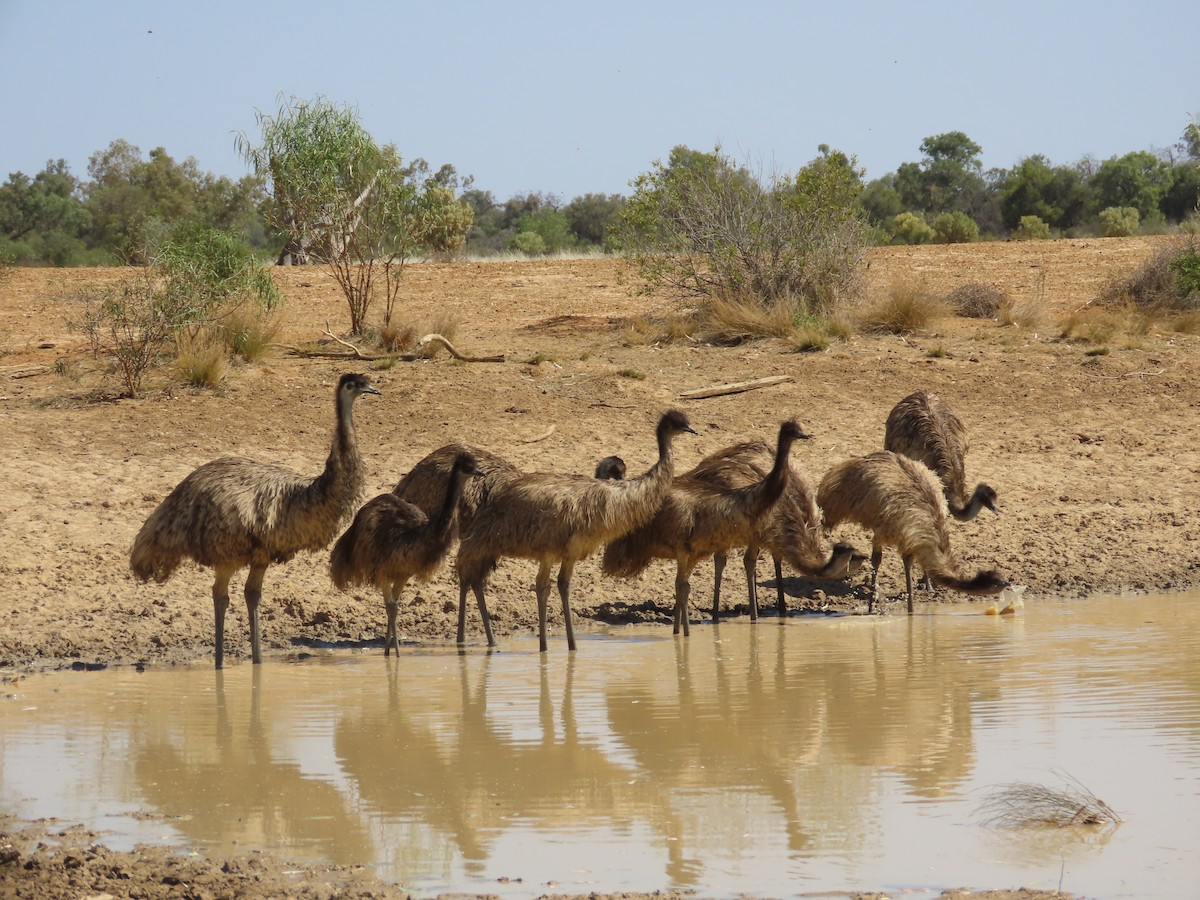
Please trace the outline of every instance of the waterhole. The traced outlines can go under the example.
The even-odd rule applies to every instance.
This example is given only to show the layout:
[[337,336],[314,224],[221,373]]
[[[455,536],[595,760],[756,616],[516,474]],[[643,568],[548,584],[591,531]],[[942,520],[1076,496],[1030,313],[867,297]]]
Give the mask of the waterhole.
[[[498,649],[407,646],[400,655],[331,653],[214,670],[207,666],[32,675],[8,685],[0,702],[0,810],[28,821],[47,817],[96,829],[114,849],[159,843],[216,855],[268,850],[299,862],[361,865],[420,894],[469,891],[518,898],[548,893],[692,888],[709,897],[879,890],[936,893],[947,887],[1037,887],[1102,897],[1194,897],[1200,868],[1200,595],[1028,602],[1015,616],[984,616],[985,605],[921,607],[915,616],[798,617],[694,626],[689,640],[673,639],[664,628],[627,627],[584,638],[573,656],[559,639],[539,655],[535,638],[504,640]],[[1089,790],[1121,818],[1091,825],[1001,827],[981,812],[996,789],[1018,783]]]

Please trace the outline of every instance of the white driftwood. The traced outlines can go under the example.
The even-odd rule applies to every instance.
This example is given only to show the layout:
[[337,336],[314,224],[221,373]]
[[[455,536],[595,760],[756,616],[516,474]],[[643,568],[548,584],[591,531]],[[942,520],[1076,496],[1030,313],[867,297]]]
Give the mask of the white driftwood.
[[754,390],[786,382],[793,381],[792,375],[779,375],[739,382],[682,392],[678,395],[682,399],[702,399]]

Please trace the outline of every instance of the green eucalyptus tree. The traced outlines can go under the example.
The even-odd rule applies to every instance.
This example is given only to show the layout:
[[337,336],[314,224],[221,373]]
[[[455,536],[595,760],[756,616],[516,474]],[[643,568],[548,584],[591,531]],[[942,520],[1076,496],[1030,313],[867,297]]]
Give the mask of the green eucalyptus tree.
[[385,322],[390,321],[405,263],[422,248],[445,252],[461,247],[472,220],[470,207],[457,197],[458,178],[452,166],[445,166],[433,174],[422,159],[406,165],[393,144],[379,145],[363,127],[355,110],[320,97],[311,101],[294,98],[282,99],[275,115],[258,113],[263,143],[253,146],[244,134],[238,137],[239,149],[274,195],[269,215],[273,227],[288,236],[279,263],[318,263],[333,275],[347,300],[352,334],[363,334],[373,301],[381,294],[385,301]]

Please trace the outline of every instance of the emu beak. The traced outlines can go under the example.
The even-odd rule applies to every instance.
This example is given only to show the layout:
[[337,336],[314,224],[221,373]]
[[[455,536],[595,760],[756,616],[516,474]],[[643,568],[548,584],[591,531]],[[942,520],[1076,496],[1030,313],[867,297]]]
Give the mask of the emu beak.
[[368,385],[362,388],[362,393],[367,393],[377,395],[381,395],[381,393],[378,389],[370,385]]

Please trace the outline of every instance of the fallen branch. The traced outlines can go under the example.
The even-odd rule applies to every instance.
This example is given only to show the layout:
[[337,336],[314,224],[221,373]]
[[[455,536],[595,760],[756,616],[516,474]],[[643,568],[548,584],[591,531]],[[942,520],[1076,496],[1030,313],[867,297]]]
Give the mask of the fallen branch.
[[[434,341],[441,343],[454,358],[468,362],[504,362],[504,355],[482,356],[472,356],[461,353],[449,340],[440,334],[432,333],[424,336],[418,341],[418,346],[423,347]],[[417,358],[414,354],[411,358]],[[405,355],[405,359],[410,358]]]
[[[308,358],[354,359],[369,361],[392,359],[403,361],[412,361],[427,358],[427,354],[423,352],[409,352],[397,355],[364,353],[356,346],[336,336],[327,328],[324,334],[334,341],[348,348],[352,352],[304,349],[290,345],[277,345],[293,355]],[[423,348],[433,342],[441,343],[455,359],[466,362],[502,362],[506,359],[503,355],[483,356],[474,356],[462,353],[445,336],[435,333],[424,335],[418,342],[418,347]]]
[[534,443],[545,439],[555,432],[555,425],[552,424],[544,433],[534,437],[526,439],[521,439],[521,442],[526,443]]
[[35,377],[51,373],[54,368],[50,366],[40,365],[39,366],[27,367],[8,373],[8,377],[12,379],[21,379]]
[[778,375],[752,380],[681,392],[678,396],[683,399],[702,399],[754,390],[786,382],[793,381],[792,376],[786,375]]

